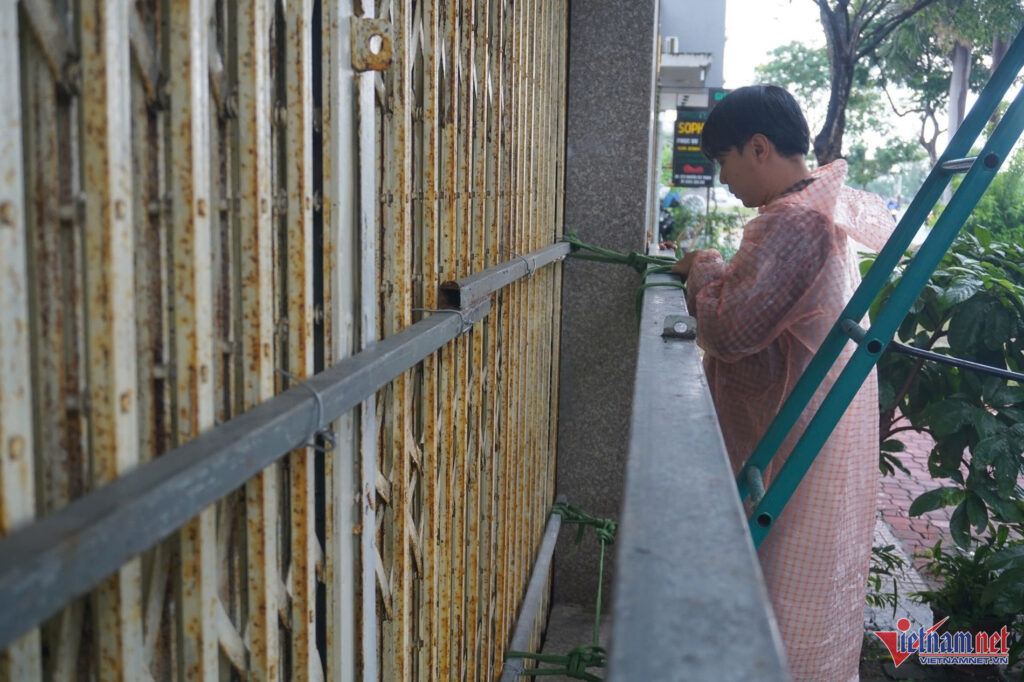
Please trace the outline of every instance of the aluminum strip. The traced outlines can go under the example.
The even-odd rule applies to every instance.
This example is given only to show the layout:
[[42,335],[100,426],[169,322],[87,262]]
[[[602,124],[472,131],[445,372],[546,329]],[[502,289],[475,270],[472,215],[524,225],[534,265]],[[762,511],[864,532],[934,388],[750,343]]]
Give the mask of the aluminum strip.
[[[541,603],[551,571],[551,562],[561,526],[562,518],[560,514],[549,513],[541,543],[532,569],[529,583],[508,649],[518,651],[529,650],[533,626],[541,612]],[[511,658],[504,661],[500,669],[500,682],[516,682],[524,670],[522,658]],[[558,502],[566,502],[565,496],[559,496]]]
[[[285,149],[287,207],[287,269],[288,371],[295,377],[305,378],[314,372],[313,355],[313,175],[312,22],[313,0],[289,0],[285,9],[284,81],[286,94]],[[310,447],[294,451],[289,458],[289,511],[291,547],[290,583],[291,607],[290,619],[291,677],[298,682],[313,682],[324,677],[316,641],[316,556],[320,547],[315,532],[315,504],[314,455]]]
[[442,283],[441,290],[446,305],[457,308],[468,305],[490,295],[519,279],[530,275],[548,264],[562,260],[569,254],[570,244],[561,242],[537,250],[521,256],[517,256],[479,272],[461,279]]
[[[378,337],[378,317],[377,313],[379,289],[377,273],[377,217],[378,195],[376,155],[376,140],[379,132],[375,112],[375,72],[358,73],[356,83],[358,139],[359,255],[359,351],[365,351]],[[360,573],[361,611],[360,635],[363,679],[374,682],[378,679],[379,669],[377,657],[378,637],[377,596],[375,561],[378,552],[376,535],[375,488],[377,473],[377,402],[375,398],[366,401],[359,409],[360,451],[360,531],[361,569]],[[375,8],[372,0],[361,0],[362,18],[375,18]]]
[[[81,96],[82,137],[81,142],[83,191],[85,195],[84,249],[85,273],[85,348],[87,364],[89,445],[93,488],[108,484],[138,464],[137,381],[135,347],[132,190],[133,182],[130,105],[129,2],[83,1],[79,15],[79,33],[84,87]],[[97,588],[93,595],[93,607],[98,625],[95,645],[99,680],[141,679],[144,673],[141,621],[141,568],[138,560],[131,560]]]
[[[210,244],[212,203],[209,152],[210,146],[208,68],[207,3],[203,0],[173,3],[168,12],[170,119],[169,123],[170,185],[173,205],[171,257],[174,283],[172,328],[176,385],[174,389],[176,431],[173,442],[184,444],[214,424],[213,333]],[[215,510],[209,506],[182,527],[179,539],[179,607],[184,641],[182,666],[187,680],[214,679],[219,669],[216,622],[217,590],[217,552]],[[139,21],[132,21],[133,33],[144,34]]]
[[[259,405],[273,396],[275,353],[274,323],[273,202],[271,136],[270,120],[272,84],[269,58],[271,53],[270,35],[274,5],[261,1],[237,4],[236,29],[238,36],[238,153],[237,181],[240,285],[242,405],[247,410]],[[261,680],[274,680],[279,676],[280,629],[278,623],[279,604],[277,586],[280,581],[278,561],[279,472],[276,464],[265,471],[252,471],[257,476],[246,484],[247,618],[250,674]]]
[[[443,634],[439,622],[439,606],[440,582],[448,577],[439,565],[440,519],[440,503],[442,496],[438,482],[443,465],[441,459],[443,445],[441,441],[439,404],[443,399],[438,378],[441,365],[441,352],[425,358],[423,369],[422,403],[423,483],[424,544],[429,555],[424,568],[421,618],[429,620],[422,630],[430,645],[424,647],[421,659],[421,680],[437,672],[439,664],[439,639]],[[421,205],[423,244],[421,267],[424,275],[423,298],[425,307],[437,307],[439,297],[439,241],[440,219],[438,196],[442,182],[439,172],[440,136],[439,126],[435,124],[441,114],[441,97],[440,64],[443,57],[440,33],[440,10],[436,3],[421,3],[421,46],[423,67],[422,178],[423,201]]]
[[[359,342],[358,318],[360,263],[358,202],[354,200],[358,184],[357,94],[352,84],[357,79],[351,64],[350,33],[351,3],[331,2],[322,4],[322,141],[325,309],[330,311],[325,320],[325,362],[330,364],[355,353]],[[351,412],[341,416],[334,426],[337,437],[337,447],[325,455],[326,500],[325,505],[327,632],[326,666],[328,679],[349,682],[356,679],[356,653],[360,644],[357,620],[357,588],[360,578],[359,557],[362,534],[356,532],[361,526],[359,453],[360,449],[359,414]]]
[[[6,180],[0,184],[0,385],[4,386],[0,393],[0,538],[27,524],[35,514],[35,485],[31,366],[26,360],[30,355],[30,343],[27,230],[23,172],[20,72],[18,68],[0,68],[0,177]],[[33,681],[41,679],[42,667],[39,630],[31,629],[5,651],[0,648],[0,679]],[[5,3],[0,8],[0,64],[15,65],[19,63],[18,10],[16,3]]]

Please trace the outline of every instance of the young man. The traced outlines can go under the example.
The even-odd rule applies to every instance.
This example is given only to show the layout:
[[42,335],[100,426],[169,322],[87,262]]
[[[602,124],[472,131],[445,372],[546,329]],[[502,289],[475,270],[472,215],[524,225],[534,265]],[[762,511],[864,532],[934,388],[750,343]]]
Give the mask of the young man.
[[[760,214],[746,225],[739,249],[728,265],[716,250],[693,251],[672,268],[687,279],[687,304],[698,323],[697,342],[705,351],[705,369],[733,467],[738,474],[860,281],[855,254],[861,244],[880,250],[894,225],[881,198],[845,187],[846,163],[841,160],[809,172],[804,160],[809,148],[809,127],[791,94],[776,86],[751,86],[732,91],[710,114],[703,129],[702,150],[720,164],[720,181],[748,207],[757,207]],[[794,679],[821,682],[857,680],[878,480],[877,387],[873,373],[858,393],[758,551],[763,573],[787,652],[787,662]],[[852,352],[849,345],[763,476],[768,486]]]

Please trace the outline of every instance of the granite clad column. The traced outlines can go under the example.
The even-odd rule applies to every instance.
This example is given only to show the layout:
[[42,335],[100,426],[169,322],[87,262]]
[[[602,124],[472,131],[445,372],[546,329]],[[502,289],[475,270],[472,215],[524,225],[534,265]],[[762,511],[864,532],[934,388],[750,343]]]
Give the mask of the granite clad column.
[[[622,251],[643,250],[651,210],[649,189],[653,129],[658,0],[571,0],[570,10],[564,230],[576,232],[583,241]],[[640,277],[628,267],[567,259],[563,273],[561,352],[557,474],[556,488],[572,504],[594,515],[617,519],[621,506],[637,349],[637,323],[633,306]],[[598,554],[591,530],[577,554],[568,557],[576,527],[566,527],[556,550],[552,599],[555,603],[592,604],[596,594]],[[606,554],[603,605],[611,604],[610,584],[614,546]]]

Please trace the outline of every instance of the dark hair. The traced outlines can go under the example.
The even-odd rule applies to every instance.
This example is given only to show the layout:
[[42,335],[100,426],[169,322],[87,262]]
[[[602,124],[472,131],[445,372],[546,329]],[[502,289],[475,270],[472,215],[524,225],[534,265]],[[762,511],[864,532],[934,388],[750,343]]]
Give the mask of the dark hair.
[[701,140],[701,150],[711,160],[734,147],[740,151],[756,133],[761,133],[773,143],[780,154],[786,156],[807,155],[810,144],[810,135],[807,122],[798,104],[791,94],[782,87],[771,85],[756,85],[739,88],[731,92],[711,110],[703,128]]

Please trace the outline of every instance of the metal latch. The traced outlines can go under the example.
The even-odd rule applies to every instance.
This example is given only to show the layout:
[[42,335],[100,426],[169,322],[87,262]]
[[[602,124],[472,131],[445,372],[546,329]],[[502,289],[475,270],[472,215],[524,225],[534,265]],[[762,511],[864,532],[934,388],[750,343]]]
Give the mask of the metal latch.
[[696,335],[697,322],[694,317],[686,315],[668,315],[664,318],[662,338],[694,339]]
[[353,69],[360,72],[367,71],[384,71],[390,66],[392,58],[393,30],[391,25],[383,19],[351,17],[351,58]]

